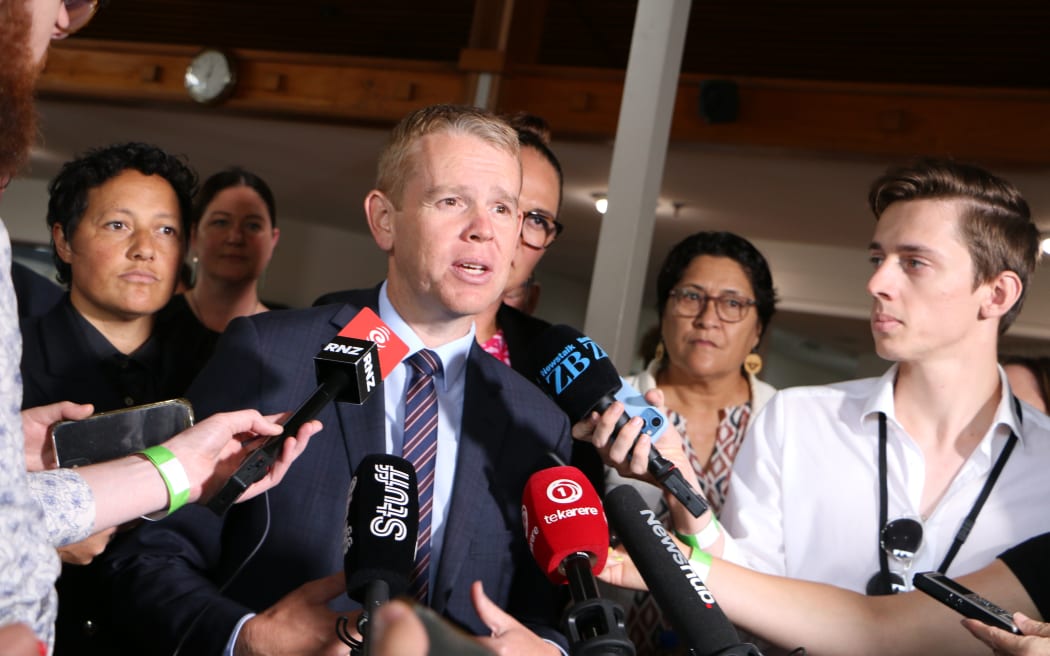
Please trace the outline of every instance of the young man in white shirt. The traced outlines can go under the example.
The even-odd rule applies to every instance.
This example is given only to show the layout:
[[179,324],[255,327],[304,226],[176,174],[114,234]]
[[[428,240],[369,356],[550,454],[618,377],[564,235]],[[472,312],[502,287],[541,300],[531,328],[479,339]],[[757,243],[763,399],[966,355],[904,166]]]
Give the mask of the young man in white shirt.
[[[868,200],[878,223],[869,249],[874,271],[867,288],[873,299],[871,327],[878,355],[896,363],[880,378],[782,391],[755,419],[735,463],[732,492],[720,518],[746,556],[747,564],[761,571],[831,584],[874,595],[910,588],[913,572],[938,569],[956,577],[986,565],[1007,547],[1050,529],[1045,501],[1050,495],[1050,419],[1015,399],[997,359],[997,340],[1019,313],[1038,254],[1038,234],[1026,202],[1013,186],[977,167],[941,160],[923,160],[909,167],[892,169],[873,184]],[[918,545],[913,560],[904,553]]]
[[[671,504],[676,529],[698,548],[768,573],[821,582],[877,595],[910,587],[913,572],[938,569],[955,576],[981,569],[1007,548],[1050,529],[1050,515],[1043,506],[1050,495],[1050,478],[1043,473],[1050,462],[1050,418],[1015,399],[997,360],[997,340],[1019,313],[1038,252],[1038,234],[1026,202],[1012,185],[979,168],[943,160],[922,160],[911,166],[892,169],[873,184],[869,199],[877,223],[870,249],[874,271],[867,288],[873,299],[871,322],[877,353],[896,363],[880,378],[780,391],[755,417],[734,464],[732,491],[722,512],[723,532],[707,513],[696,520]],[[643,477],[650,443],[643,435],[628,461],[627,450],[638,433],[638,423],[629,423],[613,442],[608,436],[623,407],[614,404],[600,417],[595,416],[574,426],[573,437],[593,442],[608,462],[626,474]],[[661,440],[660,451],[672,460],[677,455]]]

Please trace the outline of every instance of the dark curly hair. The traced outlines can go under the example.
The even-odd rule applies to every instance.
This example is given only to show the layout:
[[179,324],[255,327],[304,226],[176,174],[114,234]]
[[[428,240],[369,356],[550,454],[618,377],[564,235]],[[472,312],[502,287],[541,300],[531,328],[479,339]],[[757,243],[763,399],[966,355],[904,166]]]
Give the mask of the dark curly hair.
[[[65,240],[70,241],[87,209],[89,192],[128,170],[134,170],[146,175],[162,176],[171,186],[177,197],[180,211],[181,237],[184,247],[188,239],[192,202],[197,186],[197,175],[180,157],[174,156],[153,145],[131,142],[95,148],[64,164],[57,176],[50,182],[47,223],[50,232],[56,224],[61,226]],[[51,241],[52,255],[58,273],[56,277],[60,283],[68,285],[72,278],[71,266],[59,257],[52,237]]]
[[192,226],[198,226],[209,203],[220,193],[229,188],[244,186],[254,190],[264,202],[269,212],[271,228],[276,227],[277,221],[276,205],[274,196],[268,184],[257,175],[238,166],[234,166],[209,176],[202,184],[194,203],[192,215]]
[[665,258],[657,278],[657,311],[661,321],[671,291],[680,281],[685,271],[696,257],[704,255],[729,258],[739,264],[747,276],[755,295],[756,308],[760,329],[760,336],[764,336],[766,329],[774,314],[777,298],[767,260],[748,240],[730,232],[699,232],[684,239],[674,246]]

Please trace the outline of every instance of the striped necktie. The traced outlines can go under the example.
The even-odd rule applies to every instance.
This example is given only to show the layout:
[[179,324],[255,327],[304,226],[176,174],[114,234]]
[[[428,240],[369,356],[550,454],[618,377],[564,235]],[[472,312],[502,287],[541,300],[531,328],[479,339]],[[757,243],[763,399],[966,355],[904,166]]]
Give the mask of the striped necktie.
[[415,564],[411,579],[411,592],[419,602],[426,603],[428,598],[429,568],[431,544],[431,517],[437,445],[438,407],[434,375],[441,371],[441,364],[435,352],[423,349],[406,360],[410,368],[409,383],[406,395],[404,430],[403,457],[415,467],[417,473],[419,497],[419,528]]

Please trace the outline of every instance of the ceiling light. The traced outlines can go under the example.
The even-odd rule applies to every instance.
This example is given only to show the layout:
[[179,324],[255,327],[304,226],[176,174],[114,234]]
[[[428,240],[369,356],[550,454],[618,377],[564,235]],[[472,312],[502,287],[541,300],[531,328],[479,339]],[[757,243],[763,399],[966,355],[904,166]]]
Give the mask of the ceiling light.
[[591,195],[594,199],[595,208],[597,212],[603,215],[608,211],[608,200],[606,194],[602,193],[595,193]]
[[1042,253],[1046,254],[1050,254],[1050,237],[1046,237],[1041,240],[1040,246]]

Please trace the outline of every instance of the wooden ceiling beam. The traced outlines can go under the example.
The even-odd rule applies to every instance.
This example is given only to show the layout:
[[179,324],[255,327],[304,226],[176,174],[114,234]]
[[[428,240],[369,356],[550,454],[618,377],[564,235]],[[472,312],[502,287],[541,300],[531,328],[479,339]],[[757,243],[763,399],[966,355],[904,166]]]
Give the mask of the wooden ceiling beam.
[[[711,124],[700,116],[700,83],[713,77],[688,74],[680,77],[671,140],[802,152],[897,157],[937,154],[1007,165],[1049,165],[1050,156],[1050,91],[870,84],[738,78],[739,114],[733,122]],[[263,113],[295,119],[324,119],[350,122],[391,124],[411,110],[435,102],[470,102],[472,71],[451,63],[292,54],[236,49],[240,77],[236,93],[220,107],[225,112]],[[183,89],[183,74],[197,47],[76,40],[53,47],[39,87],[42,95],[103,101],[193,105]],[[610,139],[614,137],[623,87],[623,74],[613,70],[515,65],[502,72],[495,108],[500,111],[528,110],[545,118],[558,138]]]

